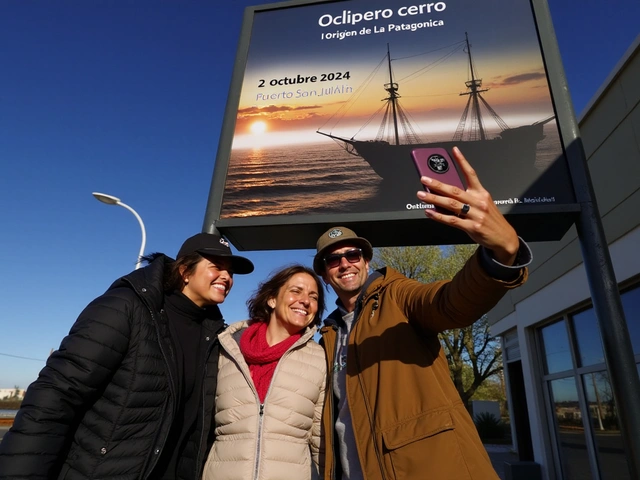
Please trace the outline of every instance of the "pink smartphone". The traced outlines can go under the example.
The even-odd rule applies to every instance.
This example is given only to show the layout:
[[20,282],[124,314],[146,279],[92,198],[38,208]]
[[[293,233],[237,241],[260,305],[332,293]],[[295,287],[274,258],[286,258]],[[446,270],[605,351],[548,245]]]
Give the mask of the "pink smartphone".
[[[458,187],[463,190],[467,190],[464,182],[453,159],[444,148],[416,148],[411,153],[413,161],[420,176],[427,176],[438,180],[446,184]],[[436,207],[437,212],[448,214],[454,214],[454,212]],[[428,193],[430,191],[427,187],[423,186]]]

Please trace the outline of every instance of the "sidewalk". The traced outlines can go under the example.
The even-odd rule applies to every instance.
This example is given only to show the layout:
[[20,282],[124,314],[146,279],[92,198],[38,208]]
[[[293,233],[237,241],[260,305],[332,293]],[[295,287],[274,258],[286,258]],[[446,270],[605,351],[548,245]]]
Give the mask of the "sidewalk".
[[500,445],[486,444],[484,445],[491,460],[493,466],[501,480],[505,480],[504,465],[505,461],[518,461],[518,455],[513,452],[513,447],[510,445]]

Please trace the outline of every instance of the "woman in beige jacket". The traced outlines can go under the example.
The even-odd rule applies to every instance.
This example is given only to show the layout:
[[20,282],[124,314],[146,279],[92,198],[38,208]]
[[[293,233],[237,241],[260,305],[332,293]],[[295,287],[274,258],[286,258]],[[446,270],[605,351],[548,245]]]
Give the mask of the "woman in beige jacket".
[[220,354],[215,415],[215,441],[205,466],[203,480],[305,480],[317,477],[319,469],[320,424],[326,379],[326,363],[324,350],[312,339],[324,309],[324,294],[321,281],[311,269],[300,265],[282,269],[261,285],[255,295],[247,302],[251,320],[232,324],[219,338],[222,349]]

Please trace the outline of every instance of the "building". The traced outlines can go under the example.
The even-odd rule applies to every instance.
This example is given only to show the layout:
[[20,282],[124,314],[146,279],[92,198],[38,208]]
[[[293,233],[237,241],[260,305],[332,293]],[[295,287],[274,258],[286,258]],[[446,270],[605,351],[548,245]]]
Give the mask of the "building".
[[[522,460],[534,461],[540,465],[544,479],[607,479],[624,480],[630,477],[610,383],[606,369],[597,321],[594,314],[576,230],[574,226],[560,241],[532,244],[534,259],[530,269],[530,279],[526,285],[509,293],[490,314],[492,334],[502,337],[508,398],[515,446]],[[640,362],[640,87],[640,35],[586,108],[579,120],[579,126],[617,280],[639,372]]]
[[26,390],[17,388],[8,389],[6,388],[4,389],[0,389],[0,400],[23,399]]

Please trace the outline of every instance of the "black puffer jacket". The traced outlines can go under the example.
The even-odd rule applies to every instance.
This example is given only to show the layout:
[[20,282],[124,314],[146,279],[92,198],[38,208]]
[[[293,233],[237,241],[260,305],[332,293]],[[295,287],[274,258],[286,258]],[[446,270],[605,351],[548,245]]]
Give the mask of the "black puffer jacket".
[[[110,479],[127,480],[152,478],[152,471],[161,453],[174,417],[176,380],[175,360],[166,317],[163,309],[164,297],[162,285],[164,270],[172,260],[162,254],[149,265],[117,280],[106,293],[90,303],[80,315],[58,350],[51,355],[36,381],[29,387],[13,426],[0,444],[0,479]],[[214,406],[219,348],[217,334],[224,326],[219,310],[214,306],[211,319],[204,320],[209,343],[197,429],[192,436],[180,462],[178,479],[199,479],[206,455],[213,441],[212,416]]]

